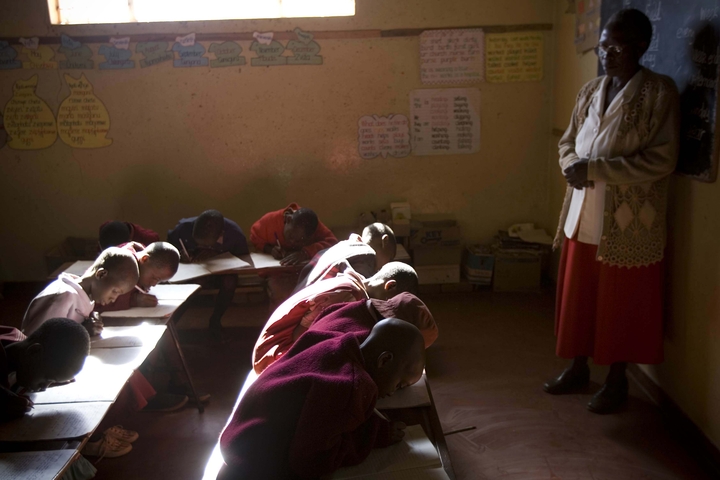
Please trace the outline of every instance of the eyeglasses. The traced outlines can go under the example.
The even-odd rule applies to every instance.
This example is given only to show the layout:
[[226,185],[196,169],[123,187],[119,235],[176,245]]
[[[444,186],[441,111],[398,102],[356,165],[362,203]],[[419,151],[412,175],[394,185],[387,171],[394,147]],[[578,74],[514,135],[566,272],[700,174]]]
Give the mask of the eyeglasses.
[[621,55],[626,47],[622,47],[613,45],[607,46],[599,44],[594,47],[595,52],[598,57],[605,58],[609,54],[615,56]]

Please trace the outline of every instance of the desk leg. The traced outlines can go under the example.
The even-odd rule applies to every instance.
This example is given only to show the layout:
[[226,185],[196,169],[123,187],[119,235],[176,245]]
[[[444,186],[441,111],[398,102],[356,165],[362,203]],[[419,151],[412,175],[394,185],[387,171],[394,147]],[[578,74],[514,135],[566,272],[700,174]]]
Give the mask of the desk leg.
[[174,320],[172,319],[166,323],[169,329],[178,354],[182,364],[186,377],[191,389],[192,395],[198,408],[199,413],[204,413],[204,407],[200,401],[192,379],[180,345]]
[[427,410],[428,419],[430,428],[433,433],[434,438],[442,464],[448,476],[452,480],[456,479],[451,463],[449,451],[443,431],[441,423],[439,419],[429,383],[426,378],[426,385],[431,402],[431,406]]

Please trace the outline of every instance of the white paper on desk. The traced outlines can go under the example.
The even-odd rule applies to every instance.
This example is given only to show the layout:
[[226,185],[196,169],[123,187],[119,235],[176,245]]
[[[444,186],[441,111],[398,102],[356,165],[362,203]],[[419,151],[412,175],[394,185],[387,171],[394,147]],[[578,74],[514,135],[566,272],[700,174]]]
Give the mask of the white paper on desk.
[[66,439],[84,436],[96,428],[112,404],[111,402],[87,402],[46,405],[37,405],[23,417],[0,424],[0,441],[19,442]]
[[178,269],[177,273],[168,281],[171,283],[176,283],[186,281],[191,279],[209,275],[210,273],[204,265],[205,264],[185,263],[180,263]]
[[329,478],[334,479],[341,479],[360,478],[366,475],[373,479],[378,474],[428,467],[441,467],[441,461],[436,449],[425,434],[421,426],[415,425],[407,427],[404,439],[399,443],[383,449],[374,449],[363,463],[356,466],[339,469]]
[[153,307],[135,307],[125,310],[121,310],[105,312],[101,313],[102,317],[115,318],[162,318],[172,315],[185,300],[159,300],[157,306]]
[[216,273],[239,270],[252,267],[249,263],[227,252],[211,258],[204,262],[204,264],[209,272]]
[[255,269],[276,268],[282,267],[279,260],[275,259],[272,255],[263,253],[256,253],[254,252],[250,254]]
[[69,463],[76,451],[73,449],[67,449],[63,450],[40,451],[7,453],[0,453],[0,477],[4,480],[52,479]]
[[424,374],[419,381],[412,385],[395,391],[393,395],[378,400],[376,406],[378,410],[405,408],[430,406],[431,403]]
[[63,272],[64,273],[75,274],[73,275],[81,276],[93,265],[94,261],[85,261],[81,260],[74,263]]
[[140,326],[118,327],[105,327],[100,336],[91,337],[91,349],[132,347],[154,347],[168,328],[163,325],[138,325]]
[[43,392],[30,393],[29,397],[36,404],[68,403],[77,402],[114,402],[135,368],[144,360],[151,349],[143,347],[128,347],[126,348],[110,348],[91,350],[91,354],[86,360],[82,370],[76,377],[74,382],[64,385],[51,387]]
[[201,287],[200,285],[194,284],[168,285],[162,284],[164,285],[157,285],[149,289],[148,293],[154,296],[159,300],[186,300]]

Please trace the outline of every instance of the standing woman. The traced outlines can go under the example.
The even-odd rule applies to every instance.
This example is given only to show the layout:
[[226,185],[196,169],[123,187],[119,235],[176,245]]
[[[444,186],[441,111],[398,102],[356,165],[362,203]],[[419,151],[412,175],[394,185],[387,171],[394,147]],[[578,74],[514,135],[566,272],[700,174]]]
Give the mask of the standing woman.
[[639,63],[652,38],[652,23],[637,9],[624,9],[612,16],[603,29],[596,51],[606,74],[587,83],[579,92],[569,126],[559,144],[560,166],[568,185],[559,225],[556,247],[564,240],[559,272],[556,311],[557,356],[573,361],[559,376],[544,384],[544,390],[551,394],[572,393],[585,388],[589,382],[588,358],[592,357],[595,364],[611,366],[605,383],[588,404],[588,409],[596,413],[612,413],[627,400],[628,383],[625,373],[627,362],[655,364],[663,362],[663,258],[666,240],[666,212],[669,177],[677,163],[679,133],[679,97],[673,80],[642,67]]

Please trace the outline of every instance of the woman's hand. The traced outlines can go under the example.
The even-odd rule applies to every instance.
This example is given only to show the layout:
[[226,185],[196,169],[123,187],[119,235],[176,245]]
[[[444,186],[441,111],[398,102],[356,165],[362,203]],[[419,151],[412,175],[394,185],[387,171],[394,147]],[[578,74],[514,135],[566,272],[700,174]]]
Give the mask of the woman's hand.
[[589,159],[585,158],[577,161],[566,168],[563,172],[563,174],[568,184],[575,189],[581,189],[595,186],[593,182],[588,180],[588,169]]

